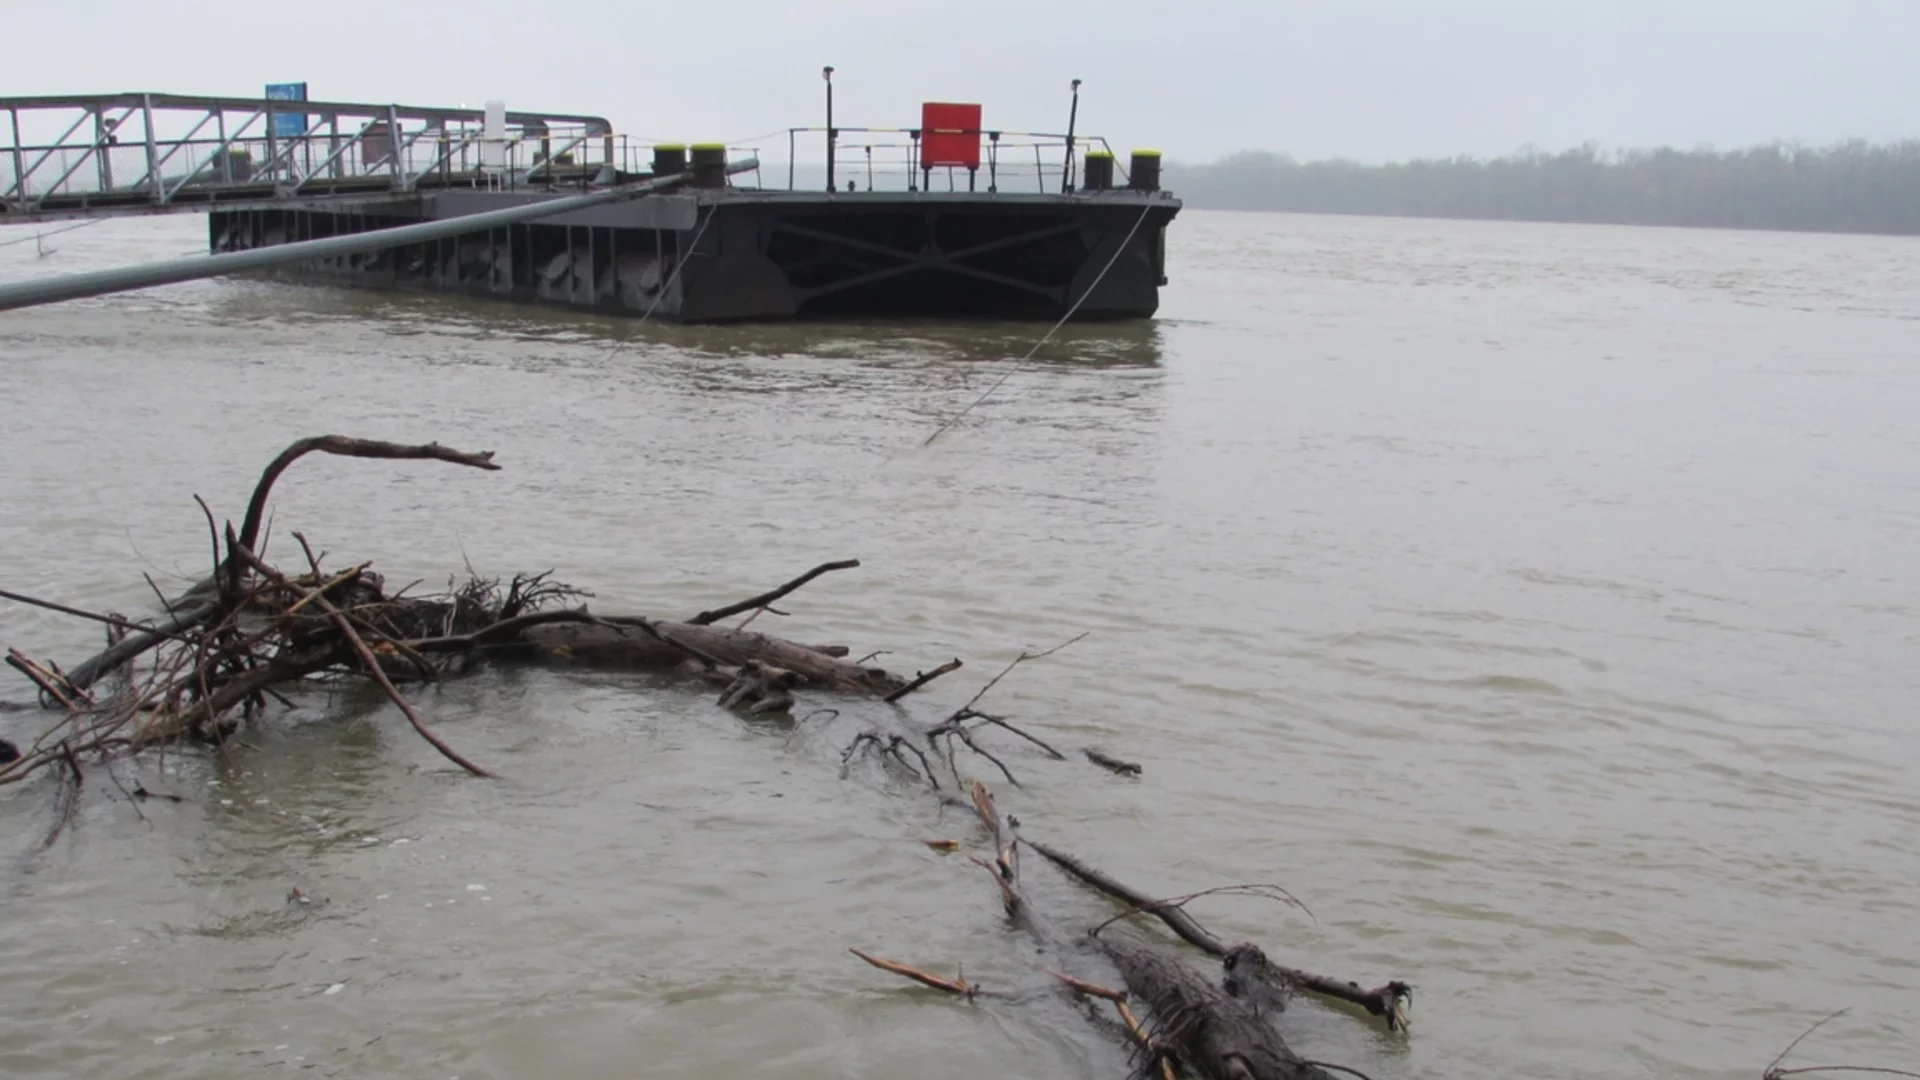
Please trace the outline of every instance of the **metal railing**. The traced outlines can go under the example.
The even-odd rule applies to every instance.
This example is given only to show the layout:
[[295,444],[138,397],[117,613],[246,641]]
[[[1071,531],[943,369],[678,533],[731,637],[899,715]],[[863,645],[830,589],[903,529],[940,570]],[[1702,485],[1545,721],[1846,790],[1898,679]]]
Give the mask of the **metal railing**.
[[[471,187],[506,189],[604,186],[651,173],[654,139],[618,134],[603,117],[508,111],[504,128],[489,133],[482,110],[355,103],[207,97],[141,93],[72,97],[0,98],[0,221],[198,209],[217,203],[294,199],[336,194],[407,197],[428,188]],[[765,162],[765,144],[786,136],[785,190],[841,190],[1059,193],[1073,190],[1089,149],[1113,150],[1102,137],[988,129],[940,132],[981,140],[978,168],[929,164],[920,128],[794,127],[727,147]],[[737,181],[743,187],[778,191],[778,166]],[[1116,183],[1127,183],[1116,154]]]
[[[1114,153],[1104,137],[987,129],[963,129],[941,133],[979,139],[982,143],[978,168],[928,163],[923,153],[922,128],[832,127],[797,127],[787,129],[788,159],[787,189],[799,186],[795,163],[803,135],[824,138],[835,189],[853,190],[964,191],[1050,193],[1070,191],[1079,176],[1088,149]],[[1116,174],[1124,184],[1124,174],[1116,162]]]
[[0,214],[117,206],[163,207],[222,189],[255,188],[281,198],[341,189],[412,192],[424,184],[481,183],[511,186],[584,176],[611,183],[610,168],[638,156],[601,117],[509,112],[505,128],[489,138],[480,110],[144,94],[63,98],[0,98]]

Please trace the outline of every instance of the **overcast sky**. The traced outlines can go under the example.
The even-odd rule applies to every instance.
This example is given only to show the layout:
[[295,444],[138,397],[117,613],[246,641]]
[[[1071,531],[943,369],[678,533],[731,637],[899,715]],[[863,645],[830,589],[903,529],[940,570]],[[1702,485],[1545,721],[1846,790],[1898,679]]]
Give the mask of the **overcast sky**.
[[309,81],[313,98],[477,107],[491,96],[521,108],[606,115],[626,134],[693,140],[739,140],[763,131],[821,122],[821,65],[835,65],[836,120],[844,125],[911,126],[921,100],[981,101],[988,128],[1062,130],[1071,78],[1084,79],[1080,131],[1107,135],[1118,147],[1157,146],[1175,160],[1202,161],[1245,148],[1369,160],[1575,146],[1744,145],[1782,138],[1818,143],[1856,136],[1880,141],[1920,135],[1920,0],[1446,0],[1100,0],[1096,3],[781,0],[519,0],[328,0],[317,5],[209,0],[3,0],[0,95],[146,90],[258,96],[267,81]]

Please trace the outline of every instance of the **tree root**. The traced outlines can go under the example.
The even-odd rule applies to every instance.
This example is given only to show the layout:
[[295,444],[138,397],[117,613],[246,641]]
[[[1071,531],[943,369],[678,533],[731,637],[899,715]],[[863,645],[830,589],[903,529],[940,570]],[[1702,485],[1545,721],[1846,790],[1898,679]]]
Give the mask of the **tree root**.
[[[917,779],[926,781],[936,794],[941,790],[935,771],[924,754],[902,735],[883,735],[874,731],[866,731],[857,736],[842,754],[842,765],[846,764],[864,746],[872,746],[882,757],[890,757]],[[910,752],[920,761],[920,768],[916,767],[902,755],[902,750]]]
[[750,660],[740,667],[721,695],[718,703],[721,707],[740,710],[748,715],[790,712],[794,704],[792,689],[802,681],[800,674],[757,660]]

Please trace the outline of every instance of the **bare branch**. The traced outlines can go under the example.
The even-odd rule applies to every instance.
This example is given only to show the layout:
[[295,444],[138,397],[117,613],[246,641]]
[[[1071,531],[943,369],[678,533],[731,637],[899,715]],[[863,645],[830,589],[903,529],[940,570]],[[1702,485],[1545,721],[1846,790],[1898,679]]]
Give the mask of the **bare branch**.
[[1012,661],[965,704],[960,711],[964,712],[973,708],[995,685],[1009,674],[1021,663],[1048,657],[1087,637],[1090,632],[1083,632],[1053,647],[1037,653],[1024,651]]
[[1763,1077],[1771,1078],[1777,1074],[1777,1066],[1787,1057],[1807,1038],[1820,1028],[1835,1019],[1845,1014],[1848,1010],[1844,1008],[1835,1011],[1818,1020],[1787,1045],[1769,1064],[1763,1072]]
[[436,460],[493,471],[501,469],[493,460],[493,452],[467,453],[436,444],[410,445],[338,435],[324,435],[299,440],[282,451],[264,470],[250,500],[246,517],[239,535],[239,545],[252,551],[255,547],[270,490],[280,475],[297,460],[309,453],[320,452],[343,456],[399,460],[424,459]]
[[1057,760],[1065,760],[1065,756],[1046,742],[999,717],[968,708],[955,715],[955,721],[963,721],[969,719],[978,719],[1000,727],[1035,744]]
[[861,565],[858,559],[849,559],[822,564],[776,589],[725,607],[700,613],[688,621],[695,625],[707,625],[719,620],[757,608],[765,607],[775,602],[821,575],[833,571],[856,568]]
[[1869,1066],[1839,1065],[1780,1068],[1780,1064],[1807,1038],[1824,1025],[1846,1013],[1848,1009],[1840,1009],[1817,1021],[1795,1039],[1771,1061],[1762,1074],[1763,1080],[1782,1080],[1785,1076],[1840,1073],[1920,1078],[1920,1072],[1884,1067]]
[[968,982],[961,975],[949,980],[895,961],[874,956],[850,946],[849,951],[872,966],[901,976],[926,986],[969,998],[975,997],[983,992],[979,986]]
[[64,614],[94,621],[124,630],[156,633],[166,637],[179,636],[175,633],[150,626],[136,623],[110,615],[100,614],[6,590],[0,588],[0,597]]
[[961,659],[956,658],[928,672],[918,673],[911,682],[882,698],[887,703],[894,703],[941,676],[963,667]]

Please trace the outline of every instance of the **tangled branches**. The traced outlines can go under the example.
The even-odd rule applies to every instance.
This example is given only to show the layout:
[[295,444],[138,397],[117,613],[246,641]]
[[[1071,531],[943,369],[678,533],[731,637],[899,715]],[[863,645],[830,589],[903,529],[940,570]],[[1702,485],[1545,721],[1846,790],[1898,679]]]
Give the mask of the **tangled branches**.
[[[245,524],[237,531],[229,524],[209,576],[169,606],[169,619],[147,626],[9,592],[6,598],[107,624],[108,648],[68,672],[11,648],[6,661],[35,684],[42,705],[62,714],[0,771],[0,783],[15,783],[58,761],[78,773],[76,755],[139,747],[181,737],[221,742],[275,700],[291,704],[276,687],[327,674],[360,674],[379,682],[424,737],[450,759],[476,775],[491,775],[438,740],[394,686],[395,678],[438,678],[441,668],[408,644],[431,621],[444,633],[493,622],[509,603],[522,609],[571,592],[538,579],[519,579],[497,603],[491,583],[479,583],[443,598],[410,599],[386,594],[384,581],[366,562],[329,573],[297,532],[307,569],[290,575],[269,564],[255,551],[271,485],[297,459],[314,451],[361,458],[432,459],[493,471],[492,453],[467,453],[432,444],[412,446],[338,436],[323,436],[295,442],[267,467],[250,499]],[[119,676],[111,693],[94,692],[108,676]]]
[[106,649],[69,669],[11,648],[4,660],[35,686],[39,707],[60,714],[26,747],[0,741],[0,784],[17,783],[54,764],[65,763],[77,788],[80,755],[131,751],[175,739],[221,744],[277,703],[290,708],[302,687],[345,679],[369,679],[387,695],[426,742],[447,759],[476,777],[494,775],[441,740],[399,689],[402,684],[437,680],[491,661],[687,671],[726,687],[720,703],[751,715],[788,712],[798,688],[864,693],[895,700],[959,665],[957,660],[910,683],[846,658],[844,646],[804,645],[742,629],[709,625],[728,615],[761,611],[823,573],[859,566],[857,559],[826,563],[776,589],[675,623],[636,615],[598,616],[575,604],[592,594],[551,579],[551,571],[499,580],[475,574],[439,595],[410,596],[407,589],[392,590],[368,562],[330,569],[302,534],[294,531],[303,567],[289,571],[266,560],[263,527],[271,486],[299,458],[316,452],[364,459],[431,460],[491,471],[499,469],[491,453],[327,435],[299,440],[275,457],[259,477],[240,528],[218,526],[210,508],[198,497],[213,539],[210,574],[180,597],[162,600],[167,616],[142,623],[0,589],[0,598],[102,623],[109,630]]

